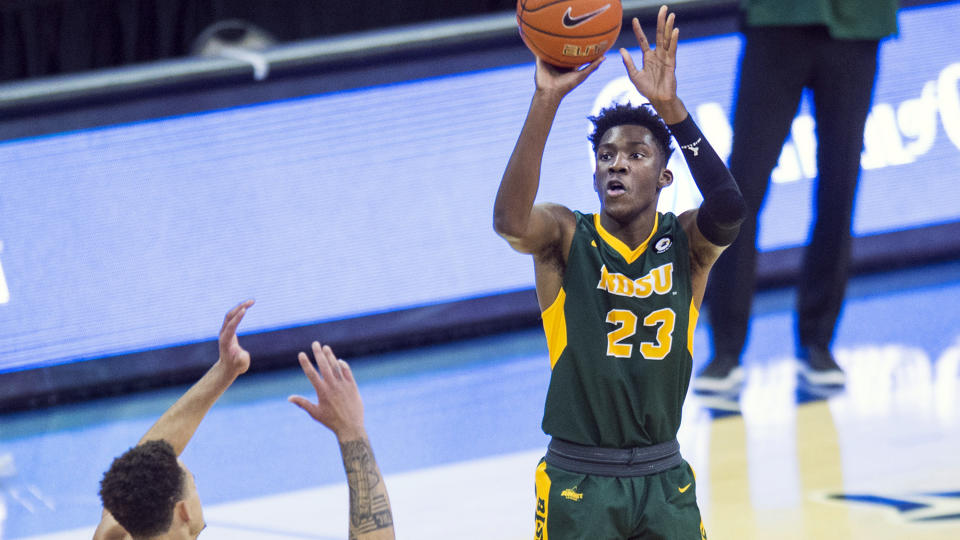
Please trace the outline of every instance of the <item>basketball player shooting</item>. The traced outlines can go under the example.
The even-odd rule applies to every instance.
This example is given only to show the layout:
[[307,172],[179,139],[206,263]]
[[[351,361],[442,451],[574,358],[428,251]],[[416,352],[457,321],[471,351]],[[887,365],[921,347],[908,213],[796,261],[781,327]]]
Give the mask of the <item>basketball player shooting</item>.
[[[536,471],[536,537],[557,540],[580,538],[706,538],[696,498],[696,482],[691,468],[681,457],[676,437],[692,368],[692,338],[709,271],[716,258],[735,238],[745,214],[745,203],[730,173],[692,119],[676,92],[675,62],[679,33],[665,5],[658,13],[655,47],[651,48],[636,18],[631,23],[642,53],[639,68],[625,49],[619,50],[630,80],[650,105],[615,105],[590,118],[595,128],[590,138],[597,158],[593,182],[601,207],[596,214],[576,212],[558,204],[535,204],[544,147],[561,100],[596,70],[602,58],[577,71],[562,71],[537,59],[534,95],[523,127],[502,179],[494,206],[494,230],[519,252],[533,255],[536,289],[548,345],[551,373],[542,426],[552,440]],[[659,192],[673,182],[673,173],[665,167],[671,154],[671,132],[676,139],[704,200],[700,207],[678,215],[657,212]]]

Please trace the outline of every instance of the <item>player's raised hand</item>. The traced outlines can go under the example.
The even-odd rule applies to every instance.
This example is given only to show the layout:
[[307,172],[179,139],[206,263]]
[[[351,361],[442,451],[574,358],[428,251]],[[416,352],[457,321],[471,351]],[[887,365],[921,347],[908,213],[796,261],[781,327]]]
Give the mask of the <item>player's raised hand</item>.
[[306,353],[300,351],[298,358],[301,368],[316,391],[317,399],[316,404],[301,396],[290,396],[287,400],[303,409],[313,418],[333,431],[341,441],[348,441],[362,438],[365,434],[364,427],[363,404],[352,372],[346,361],[337,359],[330,346],[322,346],[315,340],[312,344],[312,351],[316,364],[316,368]]
[[605,58],[601,56],[588,65],[579,69],[560,68],[547,63],[537,57],[535,78],[537,90],[561,98],[578,86],[592,73],[598,68]]
[[219,335],[219,353],[221,363],[233,373],[239,375],[246,372],[250,365],[250,353],[240,346],[236,333],[238,325],[243,318],[247,309],[254,304],[254,300],[246,300],[231,309],[225,316]]
[[630,79],[639,92],[644,96],[656,107],[658,103],[666,102],[676,98],[677,84],[675,73],[679,30],[674,27],[675,15],[668,12],[667,6],[661,6],[658,15],[655,48],[651,48],[637,18],[632,19],[632,27],[641,50],[641,66],[639,70],[626,50],[621,47],[620,52]]

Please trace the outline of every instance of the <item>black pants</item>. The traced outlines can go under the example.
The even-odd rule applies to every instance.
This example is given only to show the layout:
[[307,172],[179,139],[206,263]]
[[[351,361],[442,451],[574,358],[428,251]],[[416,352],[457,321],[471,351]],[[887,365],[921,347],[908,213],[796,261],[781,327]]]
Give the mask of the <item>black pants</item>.
[[830,346],[844,297],[849,265],[853,206],[859,174],[864,129],[876,77],[878,40],[834,40],[824,27],[746,27],[735,106],[732,150],[729,167],[746,200],[748,215],[734,244],[727,249],[714,266],[708,282],[707,297],[715,359],[732,363],[737,362],[745,344],[755,283],[757,215],[762,206],[772,173],[795,116],[805,87],[812,89],[818,147],[814,223],[809,243],[805,249],[797,294],[797,344]]

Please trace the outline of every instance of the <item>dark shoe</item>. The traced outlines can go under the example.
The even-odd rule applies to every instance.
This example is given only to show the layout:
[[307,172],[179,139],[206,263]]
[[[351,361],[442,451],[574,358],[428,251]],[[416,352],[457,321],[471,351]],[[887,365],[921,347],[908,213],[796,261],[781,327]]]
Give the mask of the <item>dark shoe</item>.
[[798,355],[801,361],[799,372],[800,377],[808,384],[812,386],[841,387],[845,385],[845,374],[836,362],[828,348],[820,346],[809,346],[800,348]]
[[738,393],[742,388],[745,377],[743,370],[738,363],[727,358],[713,358],[696,377],[693,382],[694,391],[700,393],[708,393],[731,394]]

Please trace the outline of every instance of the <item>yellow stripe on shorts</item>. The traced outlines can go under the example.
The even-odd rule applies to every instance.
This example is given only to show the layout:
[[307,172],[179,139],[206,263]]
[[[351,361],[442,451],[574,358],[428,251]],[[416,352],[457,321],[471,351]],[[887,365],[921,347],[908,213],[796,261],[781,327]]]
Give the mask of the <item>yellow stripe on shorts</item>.
[[547,462],[543,461],[537,466],[535,479],[536,489],[537,505],[535,519],[535,540],[548,540],[547,525],[548,509],[551,480],[546,471]]

